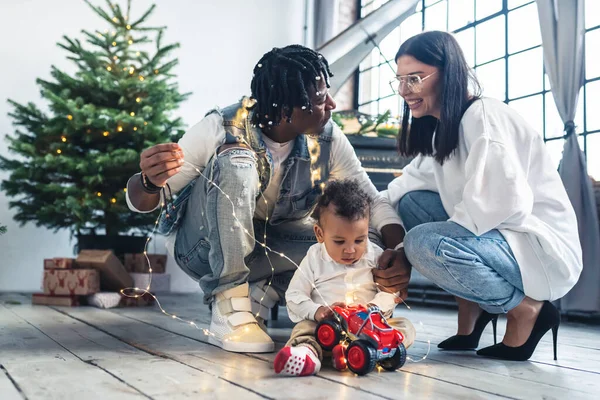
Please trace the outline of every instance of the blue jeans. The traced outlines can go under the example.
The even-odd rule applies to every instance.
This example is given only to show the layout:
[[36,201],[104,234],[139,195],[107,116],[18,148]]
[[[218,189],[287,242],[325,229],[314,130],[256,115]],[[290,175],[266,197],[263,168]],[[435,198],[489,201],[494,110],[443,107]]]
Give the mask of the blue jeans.
[[[255,243],[251,236],[245,234],[246,230],[260,241],[264,241],[265,221],[253,220],[258,190],[258,176],[255,157],[250,150],[235,148],[230,148],[212,158],[203,173],[223,190],[224,194],[200,176],[192,189],[175,241],[175,259],[182,270],[199,283],[204,293],[204,299],[208,304],[215,294],[246,282],[252,282],[272,277],[271,263],[277,275],[272,286],[281,293],[285,290],[296,268],[292,263],[276,254],[269,252],[270,264],[263,247]],[[267,243],[272,249],[285,254],[297,263],[301,262],[309,247],[316,242],[311,220],[305,219],[267,226]],[[234,212],[241,225],[235,221]],[[234,210],[229,200],[236,206]]]
[[398,205],[398,210],[407,232],[404,242],[406,255],[410,263],[423,275],[448,292],[456,296],[479,304],[481,308],[491,313],[506,313],[521,303],[524,297],[522,280],[518,264],[509,245],[499,231],[493,230],[478,236],[454,222],[448,221],[449,218],[443,207],[439,194],[428,191],[413,191],[403,196]]

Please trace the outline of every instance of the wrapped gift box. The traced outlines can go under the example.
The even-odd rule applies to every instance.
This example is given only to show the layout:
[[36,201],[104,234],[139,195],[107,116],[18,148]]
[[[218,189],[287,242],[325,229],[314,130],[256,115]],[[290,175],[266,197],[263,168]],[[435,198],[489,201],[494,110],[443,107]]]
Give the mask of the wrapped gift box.
[[116,291],[133,286],[133,281],[130,275],[128,274],[123,265],[111,250],[82,250],[79,254],[76,260],[78,267],[83,268],[92,268],[100,271],[101,289],[107,291]]
[[52,269],[44,271],[43,286],[44,294],[52,296],[59,295],[87,295],[95,293],[99,291],[99,278],[98,271],[91,269]]
[[32,294],[32,304],[37,305],[62,306],[80,306],[80,296],[72,295],[65,295],[53,296],[42,294]]
[[[168,292],[170,291],[170,274],[152,274],[151,285],[149,291],[153,293]],[[150,274],[136,273],[132,273],[131,276],[134,282],[134,287],[142,289],[147,289],[148,285],[150,282]]]
[[44,269],[70,269],[75,268],[75,259],[71,258],[60,258],[56,258],[48,259],[44,259]]
[[[125,268],[128,272],[133,273],[149,273],[149,267],[148,262],[145,257],[143,253],[135,254],[128,253],[124,255],[125,263]],[[165,273],[166,268],[167,256],[160,254],[147,254],[148,258],[150,262],[150,265],[154,274],[161,274]]]

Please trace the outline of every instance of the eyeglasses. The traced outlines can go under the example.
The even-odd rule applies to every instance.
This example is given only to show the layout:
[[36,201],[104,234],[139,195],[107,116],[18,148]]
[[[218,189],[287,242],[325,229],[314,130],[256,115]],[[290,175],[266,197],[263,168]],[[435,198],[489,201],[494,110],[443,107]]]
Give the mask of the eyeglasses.
[[436,73],[437,71],[433,72],[433,73],[422,78],[418,75],[410,75],[398,76],[393,79],[389,82],[393,92],[401,95],[403,91],[403,87],[406,87],[410,92],[415,93],[419,93],[422,91],[423,83],[424,81]]

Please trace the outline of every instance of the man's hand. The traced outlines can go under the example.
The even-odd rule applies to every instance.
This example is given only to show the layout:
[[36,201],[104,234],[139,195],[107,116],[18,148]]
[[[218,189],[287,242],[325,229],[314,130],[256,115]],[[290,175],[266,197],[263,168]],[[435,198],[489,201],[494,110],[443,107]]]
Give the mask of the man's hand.
[[150,182],[157,186],[164,186],[169,178],[179,172],[184,162],[183,157],[183,152],[179,145],[175,143],[165,143],[156,145],[149,148],[142,152],[140,158],[140,168]]
[[333,312],[331,308],[335,306],[345,307],[346,305],[345,303],[341,302],[334,302],[330,307],[324,306],[319,307],[316,312],[314,318],[316,322],[319,322],[325,319],[329,318],[333,316]]
[[[378,268],[373,269],[374,280],[379,285],[381,290],[391,293],[400,292],[399,297],[405,299],[408,293],[407,289],[410,278],[411,270],[411,266],[404,252],[403,247],[397,251],[390,249],[385,250],[378,261]],[[396,302],[400,302],[399,298]]]

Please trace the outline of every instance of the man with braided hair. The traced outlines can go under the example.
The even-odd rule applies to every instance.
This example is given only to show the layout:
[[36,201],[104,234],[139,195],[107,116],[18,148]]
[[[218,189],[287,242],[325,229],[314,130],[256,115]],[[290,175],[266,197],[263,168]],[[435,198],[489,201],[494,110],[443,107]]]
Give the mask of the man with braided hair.
[[[394,250],[405,236],[398,216],[386,199],[380,196],[366,174],[347,139],[330,117],[336,105],[329,92],[329,79],[332,75],[326,59],[317,52],[297,44],[268,51],[256,64],[251,85],[251,95],[228,107],[212,110],[185,134],[179,142],[156,145],[144,151],[140,158],[141,173],[133,176],[128,182],[127,201],[133,212],[150,212],[159,207],[162,193],[179,194],[160,217],[159,232],[168,234],[167,247],[179,266],[199,284],[212,311],[210,342],[226,350],[236,352],[267,352],[273,350],[273,342],[258,322],[265,318],[284,292],[297,267],[278,254],[268,253],[261,243],[299,263],[316,240],[309,215],[319,195],[330,180],[353,177],[373,200],[371,215],[372,240],[387,249],[379,260],[380,270],[374,271],[376,282],[404,296],[411,270],[402,249]],[[273,271],[275,275],[271,288],[270,281]]]

